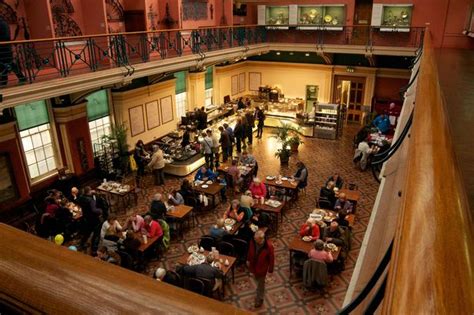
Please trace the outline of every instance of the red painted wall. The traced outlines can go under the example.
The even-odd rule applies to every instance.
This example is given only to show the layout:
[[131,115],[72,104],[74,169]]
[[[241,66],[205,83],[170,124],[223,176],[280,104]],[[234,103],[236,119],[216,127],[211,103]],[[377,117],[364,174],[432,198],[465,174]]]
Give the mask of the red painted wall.
[[400,100],[399,92],[401,88],[409,83],[408,79],[393,78],[377,77],[376,79],[374,93],[374,97],[377,99]]
[[6,153],[9,155],[13,170],[14,181],[16,184],[17,190],[19,197],[17,200],[5,203],[1,205],[2,210],[10,209],[19,205],[23,203],[29,199],[29,185],[21,151],[19,143],[17,138],[1,142],[0,143],[0,153]]
[[[218,25],[219,19],[216,18],[216,11],[215,0],[208,0],[207,9],[207,14],[208,18],[204,20],[190,20],[182,21],[182,28],[185,29],[193,29],[201,27],[207,27],[214,26]],[[213,11],[214,9],[213,15],[211,20],[210,8],[211,4],[213,7]],[[182,4],[180,0],[180,10],[182,10]],[[231,18],[230,14],[229,16],[229,20]]]
[[375,0],[374,3],[393,4],[413,4],[412,26],[417,27],[417,26],[424,27],[426,23],[430,23],[429,27],[433,40],[433,46],[438,47],[467,48],[474,49],[474,41],[471,39],[461,34],[467,17],[469,7],[472,4],[472,0],[415,0],[411,1],[403,0]]

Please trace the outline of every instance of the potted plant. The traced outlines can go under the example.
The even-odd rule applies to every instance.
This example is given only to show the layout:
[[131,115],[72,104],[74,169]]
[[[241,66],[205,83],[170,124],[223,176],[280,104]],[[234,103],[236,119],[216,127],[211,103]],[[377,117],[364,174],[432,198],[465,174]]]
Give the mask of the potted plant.
[[303,143],[300,136],[297,132],[293,132],[292,135],[293,136],[290,136],[288,140],[288,145],[289,143],[292,152],[298,152],[298,149],[299,145]]
[[118,158],[119,164],[118,168],[120,169],[123,174],[127,173],[129,168],[129,157],[130,155],[129,150],[129,146],[127,140],[127,133],[128,129],[126,125],[122,123],[123,124],[117,124],[111,127],[112,130],[111,135],[108,136],[109,139],[116,142],[116,147],[118,151],[119,159]]
[[281,144],[281,147],[275,152],[275,156],[280,159],[281,164],[288,164],[291,153],[289,141],[292,131],[293,133],[296,129],[289,124],[283,122],[280,127],[277,127],[276,131],[273,137],[277,139],[277,142]]

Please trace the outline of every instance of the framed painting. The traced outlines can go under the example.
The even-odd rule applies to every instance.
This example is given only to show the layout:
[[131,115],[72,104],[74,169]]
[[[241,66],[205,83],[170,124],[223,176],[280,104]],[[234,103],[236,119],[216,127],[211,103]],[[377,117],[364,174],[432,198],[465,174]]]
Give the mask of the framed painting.
[[173,105],[172,96],[170,95],[168,96],[160,99],[161,119],[163,124],[173,121],[174,117],[173,112]]
[[160,120],[159,105],[157,100],[154,100],[154,101],[146,103],[145,106],[146,112],[147,130],[150,130],[160,126]]
[[129,113],[130,125],[131,136],[133,137],[145,132],[145,125],[144,118],[143,105],[139,105],[129,109]]

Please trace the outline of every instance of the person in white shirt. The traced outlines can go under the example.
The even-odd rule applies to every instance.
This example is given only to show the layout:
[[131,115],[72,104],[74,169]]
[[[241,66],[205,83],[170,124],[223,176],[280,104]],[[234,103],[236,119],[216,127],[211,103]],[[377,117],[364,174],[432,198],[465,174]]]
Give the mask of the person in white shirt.
[[154,175],[155,181],[155,185],[159,186],[160,185],[165,185],[165,179],[164,174],[165,162],[163,154],[163,152],[159,147],[158,145],[153,145],[153,154],[151,158],[151,160],[148,165],[149,168],[151,168]]
[[122,231],[122,227],[117,220],[116,216],[114,215],[109,215],[109,217],[102,225],[100,236],[102,242],[105,239],[110,240],[116,242],[119,238],[118,234]]
[[213,158],[214,160],[213,150],[214,144],[213,146],[213,141],[211,136],[212,134],[210,130],[209,131],[208,129],[206,133],[202,132],[202,141],[200,142],[201,146],[201,152],[204,154],[207,167],[207,168],[212,169],[214,165]]
[[178,190],[174,190],[168,197],[169,197],[169,202],[173,205],[177,206],[178,205],[184,204],[184,199],[182,195],[180,194]]
[[212,132],[212,130],[207,130],[211,132],[211,136],[213,143],[212,151],[214,154],[214,163],[216,168],[219,167],[219,157],[220,137],[218,133],[216,132]]
[[368,158],[371,152],[371,149],[369,145],[366,140],[362,140],[359,144],[355,152],[353,159],[354,163],[359,163],[361,170],[365,170],[367,166]]

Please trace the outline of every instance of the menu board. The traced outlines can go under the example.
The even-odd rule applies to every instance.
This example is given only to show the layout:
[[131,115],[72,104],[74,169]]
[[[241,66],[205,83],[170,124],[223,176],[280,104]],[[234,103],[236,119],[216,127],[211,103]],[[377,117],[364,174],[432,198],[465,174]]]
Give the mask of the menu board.
[[234,95],[238,94],[239,92],[239,79],[238,75],[235,75],[231,77],[231,94]]
[[238,87],[239,93],[245,92],[245,77],[246,77],[245,73],[240,73],[239,76],[239,89]]
[[147,129],[149,130],[157,127],[160,125],[159,108],[158,102],[159,101],[155,100],[153,101],[145,104],[146,110]]
[[144,118],[143,105],[139,105],[129,109],[130,128],[131,134],[132,137],[140,134],[144,132],[145,132],[145,125]]
[[173,107],[172,96],[170,95],[168,96],[160,99],[161,115],[162,123],[165,124],[173,120]]
[[261,86],[261,73],[259,72],[249,72],[249,90],[252,91],[258,91],[260,86]]

